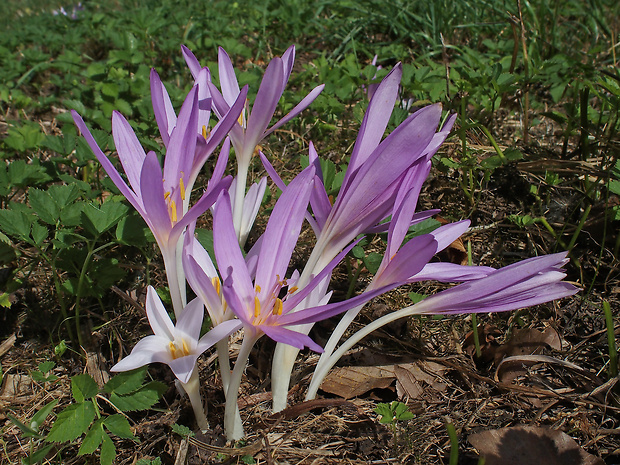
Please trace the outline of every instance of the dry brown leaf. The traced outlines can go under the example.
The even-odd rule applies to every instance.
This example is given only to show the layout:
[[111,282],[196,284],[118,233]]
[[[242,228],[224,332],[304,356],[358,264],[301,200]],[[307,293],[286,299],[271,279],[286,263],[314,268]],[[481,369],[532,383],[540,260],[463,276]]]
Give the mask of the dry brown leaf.
[[527,367],[539,363],[545,363],[565,367],[585,377],[594,381],[594,375],[575,364],[549,356],[539,355],[521,355],[519,356],[513,356],[504,358],[497,368],[495,374],[495,380],[504,383],[510,382],[517,377],[526,374],[528,371]]
[[504,357],[520,355],[529,355],[540,354],[545,349],[550,348],[559,351],[563,347],[559,336],[556,330],[551,327],[547,327],[543,333],[534,328],[530,328],[518,329],[514,331],[513,335],[507,343],[502,345],[497,351],[495,355],[495,364],[497,365]]
[[544,427],[526,426],[503,428],[476,433],[469,436],[468,440],[486,460],[486,465],[533,465],[537,464],[552,465],[604,465],[603,460],[584,451],[571,437],[560,431]]
[[394,365],[386,366],[368,366],[340,367],[333,370],[326,378],[321,385],[321,389],[326,392],[337,395],[346,399],[357,397],[373,389],[387,388],[395,380]]
[[443,365],[432,362],[418,361],[413,363],[396,365],[394,367],[394,371],[397,381],[397,391],[399,398],[406,396],[412,399],[421,399],[424,397],[432,396],[435,391],[444,392],[448,386],[440,378],[448,369]]

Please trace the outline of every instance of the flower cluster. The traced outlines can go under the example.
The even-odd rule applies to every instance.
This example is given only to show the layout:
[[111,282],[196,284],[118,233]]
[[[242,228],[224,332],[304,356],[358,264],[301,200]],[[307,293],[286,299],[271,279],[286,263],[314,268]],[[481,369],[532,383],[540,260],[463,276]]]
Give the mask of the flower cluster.
[[[374,88],[338,195],[332,201],[325,189],[317,151],[310,144],[309,165],[286,184],[260,150],[263,140],[310,105],[324,88],[317,86],[283,118],[269,127],[291,72],[295,54],[294,46],[270,62],[250,108],[247,87],[240,88],[229,56],[220,48],[218,63],[220,88],[213,84],[209,69],[201,66],[192,52],[183,46],[182,52],[195,81],[177,115],[165,87],[154,69],[151,73],[151,90],[154,113],[166,151],[162,167],[155,152],[145,153],[129,123],[116,111],[112,117],[113,136],[124,177],[98,146],[82,118],[73,111],[74,121],[108,175],[152,230],[163,258],[176,324],[172,321],[153,287],[148,288],[146,310],[153,334],[143,339],[111,370],[124,371],[155,362],[168,364],[192,403],[199,427],[208,428],[200,396],[197,358],[212,346],[217,349],[226,399],[225,428],[228,439],[240,439],[244,434],[237,404],[238,390],[251,348],[264,335],[277,342],[272,367],[273,409],[285,408],[291,372],[299,350],[307,347],[322,354],[306,397],[312,398],[331,367],[355,342],[382,325],[409,315],[507,311],[575,294],[577,288],[562,281],[565,253],[534,258],[500,269],[431,262],[431,258],[463,234],[469,227],[468,220],[446,225],[405,241],[411,226],[435,215],[437,210],[415,212],[418,198],[431,166],[431,158],[449,134],[456,117],[442,117],[441,105],[432,105],[414,112],[387,137],[383,137],[397,99],[402,72],[400,63]],[[333,270],[366,233],[387,232],[387,248],[374,278],[361,294],[340,302],[331,302],[330,279]],[[421,280],[463,283],[374,321],[345,342],[340,342],[351,322],[368,301],[399,286]],[[259,155],[267,174],[282,193],[272,209],[265,230],[245,254],[245,243],[261,205],[267,184],[267,177],[248,187],[248,172],[253,156]],[[306,220],[317,238],[303,269],[290,270],[291,258]],[[315,322],[343,313],[324,349],[307,335]],[[213,256],[204,249],[194,234],[197,219],[210,211],[213,221]],[[233,369],[230,360],[228,336],[242,330],[243,341]],[[203,188],[194,188],[200,171],[219,149],[217,159],[211,164],[211,177]],[[226,175],[231,145],[237,162],[235,175]],[[211,330],[200,335],[205,310],[211,322]],[[196,297],[188,303],[188,284]]]

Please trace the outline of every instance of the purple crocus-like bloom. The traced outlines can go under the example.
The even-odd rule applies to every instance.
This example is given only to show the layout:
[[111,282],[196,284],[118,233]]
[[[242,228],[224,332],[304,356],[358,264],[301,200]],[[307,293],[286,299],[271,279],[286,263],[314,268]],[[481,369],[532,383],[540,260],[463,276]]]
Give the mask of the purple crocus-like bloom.
[[[209,89],[207,84],[210,79],[208,68],[204,68],[199,71],[195,86],[191,92],[191,104],[188,96],[177,118],[168,94],[156,71],[151,70],[151,93],[154,112],[163,142],[168,151],[164,168],[164,179],[176,180],[183,179],[187,190],[191,189],[202,167],[217,147],[236,124],[244,105],[247,94],[247,85],[239,92],[237,100],[233,101],[228,111],[223,114],[220,120],[211,131],[209,127],[209,122],[211,111],[211,101]],[[223,173],[228,157],[226,156],[220,165],[216,166],[214,173]],[[177,126],[194,130],[174,131]]]
[[319,387],[329,371],[346,352],[358,342],[377,329],[396,320],[414,315],[425,314],[440,314],[445,315],[467,313],[483,313],[515,310],[573,295],[580,290],[571,284],[562,281],[566,274],[562,268],[567,262],[566,253],[563,252],[524,260],[497,270],[493,270],[484,277],[466,282],[428,297],[413,305],[388,314],[370,323],[346,340],[328,357],[322,360],[314,374],[305,400],[313,399]]
[[135,345],[131,353],[112,367],[111,371],[128,371],[154,362],[165,363],[171,368],[177,379],[183,383],[188,383],[195,367],[196,361],[201,354],[223,338],[240,329],[241,325],[240,321],[229,321],[217,326],[202,337],[199,337],[204,315],[204,307],[200,299],[195,299],[188,304],[174,326],[154,288],[149,286],[147,292],[146,311],[149,322],[154,334],[144,338]]
[[214,180],[199,200],[189,209],[189,197],[186,187],[188,178],[194,169],[194,157],[197,141],[197,88],[193,88],[187,96],[171,134],[162,172],[157,156],[154,152],[145,153],[130,125],[120,113],[114,111],[112,119],[113,136],[120,160],[131,187],[129,187],[110,161],[101,150],[78,113],[72,110],[74,122],[87,141],[91,149],[112,180],[121,192],[141,215],[153,233],[162,253],[176,313],[178,318],[184,305],[183,298],[184,283],[179,270],[180,260],[176,256],[177,245],[185,228],[194,221],[214,203],[221,190],[228,188],[232,180],[229,176],[221,181]]
[[[271,133],[289,121],[311,104],[321,92],[324,85],[317,86],[286,115],[269,128],[279,100],[283,93],[291,73],[295,55],[295,48],[291,45],[282,56],[272,59],[266,70],[251,111],[247,104],[236,125],[231,129],[230,134],[237,161],[236,189],[234,196],[233,210],[234,222],[239,242],[244,243],[242,224],[245,213],[245,190],[249,166],[258,144]],[[239,86],[230,57],[221,47],[218,56],[218,65],[221,91],[208,80],[209,91],[213,110],[220,119],[227,114],[230,107],[241,98]],[[204,72],[195,56],[188,48],[183,46],[183,53],[194,79],[198,81]]]

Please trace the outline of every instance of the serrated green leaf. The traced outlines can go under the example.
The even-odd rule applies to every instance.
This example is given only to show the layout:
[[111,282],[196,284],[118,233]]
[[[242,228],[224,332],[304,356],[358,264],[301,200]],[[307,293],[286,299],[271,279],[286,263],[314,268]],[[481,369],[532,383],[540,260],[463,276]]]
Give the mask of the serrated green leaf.
[[134,464],[136,465],[161,465],[162,463],[160,458],[156,457],[155,459],[150,459],[146,458],[140,459]]
[[38,366],[38,368],[41,372],[46,373],[53,369],[55,365],[55,362],[53,361],[47,361],[40,363]]
[[103,438],[101,449],[100,460],[101,465],[112,465],[113,462],[116,456],[116,449],[111,439],[108,435],[104,433]]
[[94,396],[98,393],[98,386],[92,377],[88,374],[81,374],[74,376],[71,380],[71,384],[72,394],[76,402],[84,402],[84,400],[89,399]]
[[40,409],[32,418],[30,422],[31,428],[38,431],[40,426],[50,414],[59,401],[57,400],[53,400]]
[[[50,186],[47,192],[51,195],[52,199],[56,202],[59,207],[61,211],[66,208],[73,202],[78,199],[80,195],[80,191],[79,187],[75,184],[68,185],[54,185]],[[72,181],[76,182],[79,180],[74,180]]]
[[126,215],[129,209],[125,204],[119,202],[109,201],[97,207],[95,204],[88,204],[84,209],[82,216],[83,225],[89,232],[95,236],[99,236],[104,232],[116,225],[121,218]]
[[48,229],[44,226],[37,222],[32,223],[31,235],[34,242],[37,246],[41,246],[41,245],[48,235]]
[[127,439],[131,439],[135,440],[137,439],[132,432],[128,421],[126,417],[120,414],[115,414],[106,418],[104,422],[105,427],[113,434],[121,438]]
[[55,225],[60,215],[60,210],[57,204],[48,192],[34,188],[28,190],[28,198],[30,206],[42,221],[51,225]]
[[118,241],[125,244],[139,246],[143,246],[154,241],[154,236],[142,218],[136,213],[132,213],[127,216],[123,217],[119,222],[116,229],[116,236]]
[[121,396],[115,393],[110,396],[110,400],[120,411],[127,411],[144,410],[152,407],[167,390],[167,385],[154,381],[149,383],[142,388],[129,394]]
[[104,386],[104,391],[109,394],[114,393],[118,395],[124,395],[136,391],[142,387],[147,371],[147,367],[142,367],[137,369],[120,373],[111,378]]
[[37,164],[29,164],[24,160],[17,160],[10,163],[8,167],[7,174],[9,182],[14,186],[19,187],[26,187],[42,183],[51,180],[51,177],[47,174],[42,166]]
[[195,434],[189,427],[175,423],[172,426],[172,431],[177,434],[183,437],[193,437],[196,435]]
[[28,215],[23,212],[12,210],[0,210],[0,227],[7,235],[16,237],[24,241],[30,242],[30,234],[31,224],[35,221],[35,217],[32,215]]
[[372,252],[367,255],[367,256],[363,258],[363,263],[370,273],[375,274],[380,266],[383,257],[380,253]]
[[101,419],[96,420],[86,434],[78,451],[78,455],[92,454],[99,446],[103,440],[105,433],[103,429],[103,424],[104,418],[99,418]]
[[58,415],[46,439],[49,442],[60,442],[71,441],[77,438],[85,432],[95,417],[95,412],[93,404],[89,402],[85,402],[70,405]]

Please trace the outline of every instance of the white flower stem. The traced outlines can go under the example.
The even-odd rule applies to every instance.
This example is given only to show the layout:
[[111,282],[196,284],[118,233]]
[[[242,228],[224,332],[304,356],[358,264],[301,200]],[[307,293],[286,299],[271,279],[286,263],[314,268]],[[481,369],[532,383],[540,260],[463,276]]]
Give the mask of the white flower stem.
[[340,346],[324,361],[320,367],[317,365],[306,395],[306,400],[311,400],[315,398],[318,389],[330,370],[345,353],[362,339],[379,328],[387,324],[402,318],[416,314],[420,314],[424,313],[424,301],[388,314],[373,321],[366,326],[355,333]]
[[184,307],[183,297],[180,289],[178,269],[176,258],[176,250],[171,258],[168,253],[163,253],[164,264],[171,298],[176,319],[178,320]]
[[245,163],[238,163],[238,167],[235,190],[235,196],[233,208],[233,223],[239,242],[241,239],[241,229],[242,225],[244,204],[248,172],[249,164]]
[[[216,349],[218,354],[218,358],[222,379],[222,383],[225,396],[227,396],[230,383],[231,374],[229,352],[228,337],[216,343]],[[235,404],[236,409],[235,418],[235,431],[243,431],[242,421],[239,413],[238,405]]]
[[255,334],[251,334],[246,331],[239,354],[235,363],[235,366],[230,377],[226,400],[224,424],[226,436],[228,440],[235,441],[243,438],[244,434],[242,425],[235,420],[239,412],[237,403],[241,379],[245,369],[251,350],[258,338]]
[[196,364],[190,378],[187,383],[181,383],[183,388],[188,395],[195,415],[198,426],[205,433],[209,428],[207,419],[200,394],[200,385],[197,365]]

